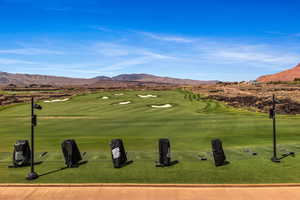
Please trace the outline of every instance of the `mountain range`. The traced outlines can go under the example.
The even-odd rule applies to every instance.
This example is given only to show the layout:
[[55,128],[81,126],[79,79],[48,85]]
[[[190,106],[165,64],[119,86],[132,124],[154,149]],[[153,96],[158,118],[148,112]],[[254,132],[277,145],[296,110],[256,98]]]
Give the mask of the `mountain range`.
[[202,81],[198,80],[184,79],[165,77],[158,76],[147,74],[122,74],[114,77],[100,76],[92,78],[87,79],[81,78],[75,78],[56,76],[41,75],[23,74],[16,74],[4,72],[0,72],[0,85],[6,85],[13,84],[19,86],[24,86],[33,84],[42,85],[69,86],[92,85],[101,85],[101,83],[109,84],[129,82],[148,83],[164,84],[177,85],[189,85],[210,84],[214,84],[218,81]]

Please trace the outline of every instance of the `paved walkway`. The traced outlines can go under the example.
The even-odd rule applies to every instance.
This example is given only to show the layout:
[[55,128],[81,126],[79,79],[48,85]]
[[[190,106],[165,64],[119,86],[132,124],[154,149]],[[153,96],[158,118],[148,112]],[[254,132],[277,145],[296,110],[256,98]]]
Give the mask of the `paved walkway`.
[[40,185],[12,184],[0,184],[0,200],[82,200],[92,200],[96,199],[107,200],[140,200],[144,199],[149,200],[184,200],[188,199],[199,200],[251,200],[255,199],[262,200],[300,200],[300,184],[249,185],[180,185],[170,184],[166,185],[154,184],[69,184],[44,184]]

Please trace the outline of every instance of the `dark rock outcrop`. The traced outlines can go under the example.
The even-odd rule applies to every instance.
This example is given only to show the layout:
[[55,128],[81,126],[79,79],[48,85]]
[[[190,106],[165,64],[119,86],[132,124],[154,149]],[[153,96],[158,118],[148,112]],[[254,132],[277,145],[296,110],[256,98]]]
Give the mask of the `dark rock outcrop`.
[[[253,107],[262,111],[267,112],[268,112],[270,108],[272,105],[272,101],[270,97],[268,98],[265,97],[261,98],[254,96],[238,96],[232,97],[220,95],[210,95],[206,98],[225,102],[229,105],[235,107]],[[284,114],[300,114],[300,103],[297,102],[287,98],[283,98],[285,99],[278,99],[277,102],[277,113]]]

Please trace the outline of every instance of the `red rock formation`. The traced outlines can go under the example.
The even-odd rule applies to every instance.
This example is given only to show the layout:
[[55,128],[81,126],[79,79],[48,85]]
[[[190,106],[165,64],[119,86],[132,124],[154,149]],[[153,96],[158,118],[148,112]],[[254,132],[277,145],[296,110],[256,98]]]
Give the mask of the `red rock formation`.
[[297,66],[291,69],[280,72],[275,74],[262,76],[257,79],[258,82],[275,82],[282,81],[280,82],[287,81],[294,81],[296,79],[300,79],[300,62]]

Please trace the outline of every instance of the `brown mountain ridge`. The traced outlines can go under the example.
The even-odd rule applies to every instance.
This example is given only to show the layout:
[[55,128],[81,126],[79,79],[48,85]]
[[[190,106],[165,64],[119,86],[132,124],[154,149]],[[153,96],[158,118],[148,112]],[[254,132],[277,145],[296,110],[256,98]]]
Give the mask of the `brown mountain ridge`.
[[286,70],[281,72],[269,75],[262,76],[257,79],[258,82],[288,82],[295,81],[295,79],[300,79],[300,62],[298,65],[291,69]]

